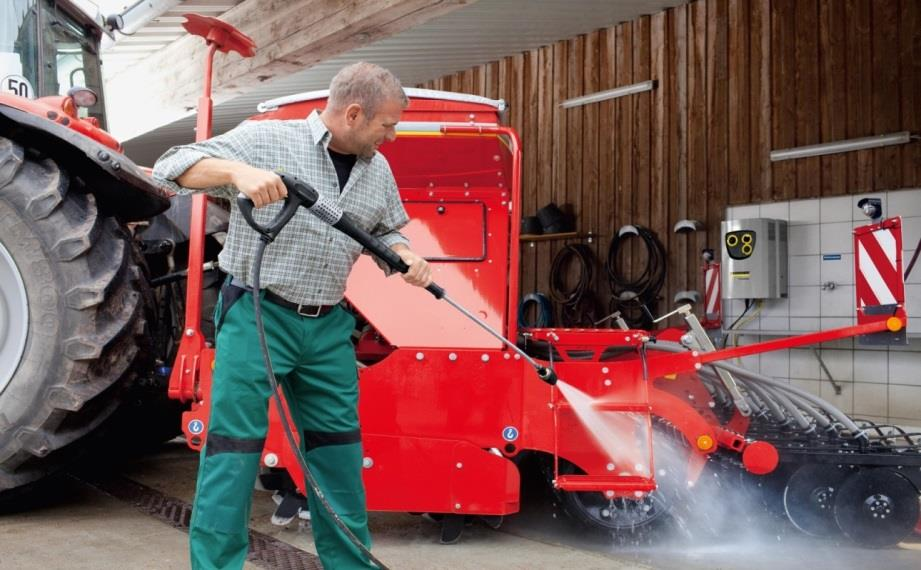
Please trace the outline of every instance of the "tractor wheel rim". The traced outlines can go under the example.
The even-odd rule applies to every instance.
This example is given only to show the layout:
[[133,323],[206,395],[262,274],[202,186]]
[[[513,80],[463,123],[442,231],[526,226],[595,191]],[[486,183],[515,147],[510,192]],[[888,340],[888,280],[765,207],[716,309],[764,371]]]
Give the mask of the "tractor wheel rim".
[[0,242],[0,394],[4,391],[18,368],[25,349],[29,326],[28,311],[28,300],[24,283],[18,268],[8,250]]

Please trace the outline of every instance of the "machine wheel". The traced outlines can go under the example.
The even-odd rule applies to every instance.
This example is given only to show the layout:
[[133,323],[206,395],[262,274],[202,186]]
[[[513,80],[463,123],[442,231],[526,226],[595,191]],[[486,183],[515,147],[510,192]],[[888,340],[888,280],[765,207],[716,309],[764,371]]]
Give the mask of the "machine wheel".
[[[654,424],[653,444],[658,488],[640,499],[620,498],[609,499],[599,492],[577,492],[555,491],[565,512],[573,519],[592,530],[615,536],[628,536],[646,533],[658,528],[671,518],[670,514],[676,506],[685,504],[687,500],[686,474],[688,451],[686,442],[677,432],[662,420],[657,420]],[[579,469],[571,463],[560,460],[560,475],[582,473]],[[552,477],[552,469],[547,474]]]
[[63,468],[87,450],[88,435],[96,433],[119,406],[125,390],[133,381],[142,362],[151,351],[143,349],[145,325],[144,283],[137,265],[131,260],[132,244],[126,231],[116,220],[99,214],[93,195],[82,191],[52,159],[41,157],[10,140],[0,138],[0,314],[0,498],[11,498],[14,492]]
[[845,481],[851,472],[844,468],[840,468],[834,465],[816,464],[806,464],[797,469],[786,485],[783,500],[786,513],[791,522],[802,532],[811,536],[822,537],[834,536],[838,531],[834,513],[835,499]]
[[834,517],[843,534],[862,546],[876,548],[897,544],[911,534],[918,520],[921,509],[918,498],[918,491],[908,479],[895,471],[883,468],[865,469],[853,474],[845,481],[837,495],[834,506]]
[[646,532],[663,520],[672,507],[665,495],[656,490],[641,499],[615,498],[609,499],[599,492],[561,492],[561,498],[564,509],[569,516],[591,529],[617,535],[628,533]]

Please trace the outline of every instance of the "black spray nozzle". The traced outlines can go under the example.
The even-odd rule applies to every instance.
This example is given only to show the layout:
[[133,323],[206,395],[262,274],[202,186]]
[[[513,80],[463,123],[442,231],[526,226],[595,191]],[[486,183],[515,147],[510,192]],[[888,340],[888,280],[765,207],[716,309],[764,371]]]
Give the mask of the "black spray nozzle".
[[554,371],[550,368],[546,367],[539,367],[537,370],[538,377],[543,381],[552,386],[556,384],[558,380],[557,376]]

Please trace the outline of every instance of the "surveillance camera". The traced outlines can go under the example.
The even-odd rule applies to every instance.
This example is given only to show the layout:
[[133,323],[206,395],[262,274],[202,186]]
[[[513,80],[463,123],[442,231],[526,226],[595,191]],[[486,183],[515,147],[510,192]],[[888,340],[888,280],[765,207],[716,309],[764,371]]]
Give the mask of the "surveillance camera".
[[880,198],[864,198],[858,201],[857,206],[868,218],[875,220],[882,217],[882,203]]

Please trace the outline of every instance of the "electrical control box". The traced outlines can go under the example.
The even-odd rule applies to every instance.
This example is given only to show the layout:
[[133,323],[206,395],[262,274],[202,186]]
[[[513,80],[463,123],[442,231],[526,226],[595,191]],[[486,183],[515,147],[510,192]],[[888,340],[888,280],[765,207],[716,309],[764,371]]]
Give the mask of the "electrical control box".
[[722,284],[723,298],[734,299],[770,299],[787,297],[788,247],[787,221],[764,218],[745,219],[729,220],[721,222],[722,266]]

